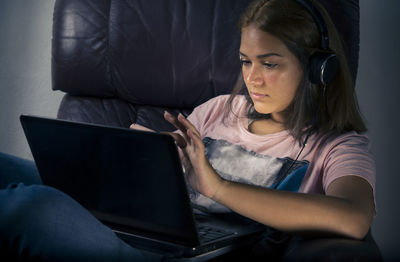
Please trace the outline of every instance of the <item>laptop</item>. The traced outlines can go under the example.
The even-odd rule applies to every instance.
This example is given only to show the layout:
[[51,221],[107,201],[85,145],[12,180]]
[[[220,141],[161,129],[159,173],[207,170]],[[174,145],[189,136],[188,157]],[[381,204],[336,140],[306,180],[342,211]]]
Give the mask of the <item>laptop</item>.
[[191,204],[183,171],[176,145],[173,138],[166,134],[136,130],[33,116],[21,115],[20,120],[34,159],[44,184],[59,189],[73,198],[92,213],[98,219],[113,230],[123,240],[134,247],[163,254],[167,257],[198,261],[207,260],[246,245],[251,245],[266,228],[262,225],[234,213],[225,215],[208,214],[194,209]]

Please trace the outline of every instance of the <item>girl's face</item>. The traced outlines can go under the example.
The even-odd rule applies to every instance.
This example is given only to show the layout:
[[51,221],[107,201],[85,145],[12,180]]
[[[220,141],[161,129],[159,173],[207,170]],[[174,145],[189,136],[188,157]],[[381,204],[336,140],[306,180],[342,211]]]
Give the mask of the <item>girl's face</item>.
[[271,118],[279,122],[283,122],[283,111],[291,104],[302,77],[303,73],[298,59],[290,52],[282,41],[276,37],[259,29],[253,24],[242,29],[240,51],[240,59],[242,63],[242,70],[244,81],[253,102],[256,111],[263,114],[271,114]]

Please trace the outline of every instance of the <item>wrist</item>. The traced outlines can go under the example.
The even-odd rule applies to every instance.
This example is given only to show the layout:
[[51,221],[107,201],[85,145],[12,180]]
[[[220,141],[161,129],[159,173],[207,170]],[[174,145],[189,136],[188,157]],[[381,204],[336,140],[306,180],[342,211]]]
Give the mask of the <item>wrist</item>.
[[223,196],[226,188],[229,186],[230,182],[230,181],[224,179],[219,176],[218,177],[218,182],[215,183],[215,188],[214,192],[212,196],[210,196],[211,199],[217,202],[221,202]]
[[205,177],[208,177],[206,184],[209,186],[206,186],[204,191],[201,192],[203,195],[211,199],[216,200],[216,199],[220,194],[221,189],[223,188],[228,181],[222,178],[215,170],[209,162],[207,158],[205,158],[204,161],[203,165],[200,165],[202,170],[195,170],[200,173],[207,174]]

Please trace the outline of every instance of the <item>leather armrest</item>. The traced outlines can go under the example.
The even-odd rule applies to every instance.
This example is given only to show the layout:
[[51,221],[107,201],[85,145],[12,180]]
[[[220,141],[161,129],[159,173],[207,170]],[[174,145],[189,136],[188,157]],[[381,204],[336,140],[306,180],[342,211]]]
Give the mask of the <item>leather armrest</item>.
[[367,236],[362,240],[357,240],[342,238],[323,238],[311,239],[293,238],[288,247],[283,257],[283,261],[325,261],[323,262],[332,261],[384,261],[376,243],[372,237],[371,232],[368,232]]

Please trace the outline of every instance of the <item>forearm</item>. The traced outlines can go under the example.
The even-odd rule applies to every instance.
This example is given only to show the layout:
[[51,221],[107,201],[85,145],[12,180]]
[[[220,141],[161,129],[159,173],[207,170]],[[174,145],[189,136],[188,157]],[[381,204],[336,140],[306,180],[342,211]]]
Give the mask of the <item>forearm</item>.
[[213,197],[214,200],[223,204],[238,213],[279,230],[293,232],[322,232],[328,234],[338,234],[359,239],[364,237],[368,230],[370,222],[356,204],[344,199],[323,195],[318,195],[304,194],[285,191],[281,191],[247,185],[228,181],[224,181],[222,185]]

